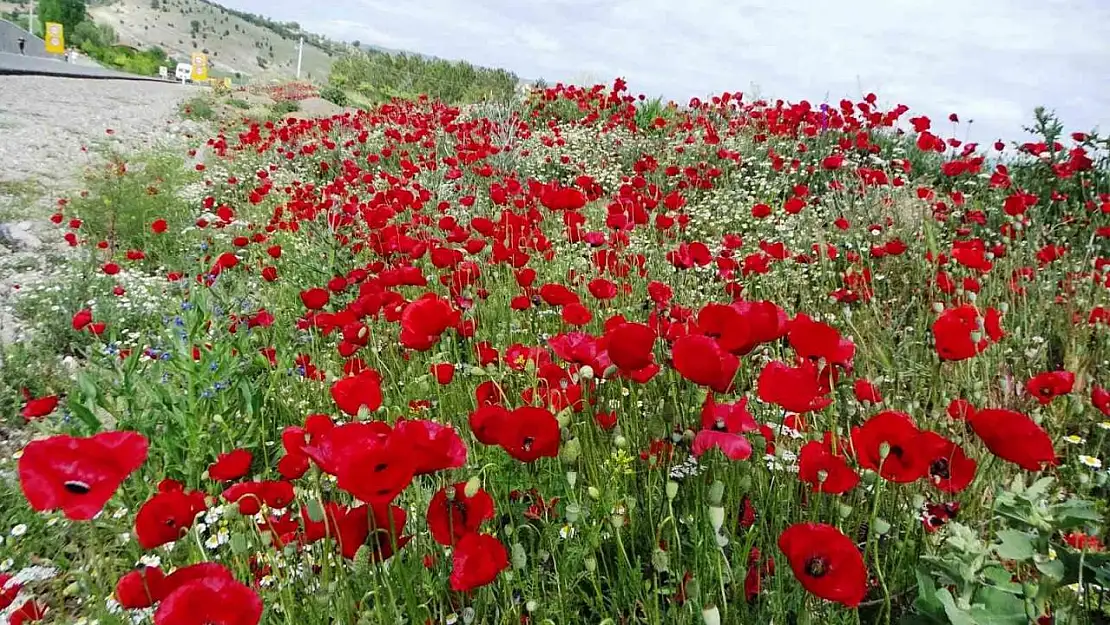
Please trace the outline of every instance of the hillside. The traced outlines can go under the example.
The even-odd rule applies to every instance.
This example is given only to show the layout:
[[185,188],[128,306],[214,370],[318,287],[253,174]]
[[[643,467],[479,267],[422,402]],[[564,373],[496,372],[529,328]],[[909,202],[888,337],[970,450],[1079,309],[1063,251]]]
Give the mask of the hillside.
[[[213,76],[226,76],[239,74],[245,78],[260,80],[285,79],[296,74],[299,29],[293,24],[282,24],[224,8],[202,0],[115,0],[105,4],[90,6],[89,12],[97,22],[109,25],[117,32],[121,43],[137,47],[158,46],[175,58],[186,59],[193,50],[207,51]],[[340,44],[331,44],[321,37],[305,33],[306,39],[302,63],[302,78],[325,81]],[[331,53],[312,43],[316,42],[332,49]]]

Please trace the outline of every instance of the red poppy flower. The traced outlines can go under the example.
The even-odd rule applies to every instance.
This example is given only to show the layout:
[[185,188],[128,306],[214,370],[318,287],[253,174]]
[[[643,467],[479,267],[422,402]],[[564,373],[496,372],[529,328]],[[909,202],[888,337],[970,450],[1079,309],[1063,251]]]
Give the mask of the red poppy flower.
[[36,398],[28,398],[22,410],[21,414],[26,421],[44,417],[53,412],[59,403],[59,397],[55,395]]
[[823,409],[833,401],[825,397],[818,382],[816,365],[807,362],[798,367],[791,368],[779,361],[772,361],[765,366],[761,372],[757,383],[759,399],[765,402],[777,404],[784,409],[792,412],[801,413]]
[[851,435],[854,452],[861,467],[876,471],[884,478],[895,483],[909,483],[921,478],[927,470],[925,460],[918,452],[917,440],[920,432],[908,414],[895,411],[883,411],[869,418],[862,426],[854,427]]
[[167,231],[168,227],[166,220],[162,219],[158,219],[151,223],[151,229],[153,233],[157,234],[161,234]]
[[501,432],[496,435],[499,445],[512,457],[522,462],[529,463],[543,457],[554,457],[558,455],[560,439],[560,431],[558,422],[553,414],[547,409],[529,406],[525,406],[516,409],[509,414],[501,424]]
[[392,436],[401,439],[395,443],[401,445],[412,458],[414,475],[423,475],[441,470],[461,467],[466,463],[467,449],[457,432],[449,425],[444,425],[425,420],[400,420],[395,424]]
[[243,449],[237,449],[230,452],[220,454],[215,462],[208,466],[209,478],[218,481],[232,481],[243,477],[249,472],[252,460],[252,455],[250,451]]
[[1057,459],[1051,440],[1045,431],[1027,416],[1019,412],[1002,409],[985,409],[979,410],[968,416],[968,421],[977,435],[994,455],[1031,471],[1038,471],[1046,464],[1057,464]]
[[977,462],[967,456],[961,447],[955,443],[932,431],[923,431],[917,440],[917,446],[920,450],[920,456],[928,463],[927,474],[928,479],[939,491],[950,493],[962,492],[976,476]]
[[355,375],[342,378],[333,383],[331,390],[332,398],[343,412],[351,416],[357,415],[360,409],[365,408],[371,412],[375,411],[382,405],[381,380],[380,374],[372,369],[366,369]]
[[1069,394],[1074,389],[1075,375],[1069,371],[1055,371],[1040,373],[1027,381],[1026,390],[1042,405],[1047,405],[1057,396]]
[[747,408],[748,401],[746,397],[737,402],[720,404],[716,403],[712,393],[708,393],[702,407],[701,416],[701,429],[727,432],[736,434],[758,430],[758,425]]
[[119,579],[115,588],[115,597],[122,607],[129,609],[139,609],[151,607],[164,597],[164,585],[165,575],[160,568],[141,566],[139,568],[128,573]]
[[477,532],[484,521],[493,519],[495,515],[493,498],[485,491],[479,488],[470,498],[466,494],[467,483],[463,482],[441,489],[433,496],[426,515],[428,526],[433,538],[439,543],[445,545],[453,545],[467,535]]
[[84,439],[63,435],[32,441],[24,449],[18,465],[18,470],[22,489],[32,508],[38,511],[61,509],[68,519],[87,520],[99,513],[124,480],[144,463],[147,457],[148,441],[143,435],[133,432],[118,431],[101,433]]
[[811,523],[800,523],[789,526],[779,537],[778,545],[785,555],[795,576],[806,590],[816,596],[853,608],[860,604],[867,592],[867,570],[861,554],[853,541],[831,525]]
[[701,430],[696,435],[691,448],[693,455],[698,458],[711,449],[717,449],[731,461],[741,461],[749,459],[753,450],[751,444],[744,436],[723,431],[707,430]]
[[186,492],[180,483],[165,479],[159,486],[159,491],[141,506],[135,518],[135,530],[138,541],[141,547],[148,550],[175,541],[191,527],[197,515],[206,508],[204,494],[199,491]]
[[93,317],[92,311],[88,309],[83,309],[74,314],[71,324],[73,329],[77,331],[81,331],[91,323],[92,323]]
[[435,377],[438,384],[445,385],[450,384],[454,377],[455,373],[455,365],[448,363],[437,363],[430,366],[430,373]]
[[325,289],[317,287],[300,292],[301,301],[308,310],[321,310],[328,304],[330,297],[329,292]]
[[[303,453],[312,459],[322,471],[331,475],[337,475],[339,468],[339,462],[347,447],[360,445],[369,439],[386,439],[392,430],[388,424],[380,421],[356,422],[336,426],[326,415],[311,415],[306,419],[305,428],[287,428],[283,433],[283,444],[289,453]],[[307,430],[309,437],[307,442],[303,439]]]
[[510,418],[510,412],[502,406],[494,404],[481,405],[481,406],[469,415],[468,420],[471,430],[477,440],[486,445],[498,445],[504,431],[504,427]]
[[25,623],[39,621],[46,617],[48,607],[39,603],[33,599],[29,599],[9,615],[9,625],[24,625]]
[[605,343],[609,358],[619,369],[627,371],[634,371],[642,369],[653,364],[653,348],[656,335],[652,329],[645,325],[637,323],[624,323],[607,332],[605,336]]
[[337,456],[337,485],[361,501],[376,504],[384,504],[392,501],[412,482],[418,459],[411,454],[408,438],[394,434],[385,438],[365,439],[355,444],[342,446]]
[[726,392],[739,366],[739,359],[733,354],[723,350],[715,339],[701,335],[688,335],[679,339],[674,343],[672,357],[674,367],[686,379],[697,384],[707,386],[718,392]]
[[874,384],[867,380],[862,378],[856,380],[853,386],[853,391],[856,398],[860,403],[867,402],[874,404],[882,403],[882,397],[880,392]]
[[15,582],[12,575],[5,573],[0,573],[0,611],[2,611],[13,603],[22,587],[22,584]]
[[860,481],[859,475],[849,466],[844,455],[832,453],[831,446],[821,441],[810,441],[802,447],[799,453],[799,479],[804,482],[810,484],[814,491],[832,494],[842,494],[854,488]]
[[429,294],[410,303],[405,307],[400,320],[401,330],[400,343],[407,348],[422,351],[428,350],[438,342],[442,333],[459,322],[461,313],[453,308],[449,301],[433,294]]
[[155,625],[197,625],[201,624],[224,625],[256,625],[261,619],[263,604],[258,595],[250,588],[234,579],[230,573],[208,575],[193,579],[177,587],[162,600],[154,615]]
[[974,333],[982,333],[984,327],[979,324],[986,321],[981,319],[976,308],[971,305],[964,305],[956,308],[945,310],[931,326],[937,354],[943,360],[959,361],[973,357],[986,349],[989,345],[988,337],[980,336],[975,340]]
[[1091,387],[1091,404],[1105,416],[1110,417],[1110,391],[1095,384]]
[[363,505],[349,510],[338,521],[338,540],[342,555],[352,560],[362,546],[370,548],[370,559],[374,562],[382,562],[388,559],[411,540],[411,536],[401,535],[408,516],[405,510],[399,506],[381,503]]
[[829,362],[846,366],[850,364],[855,352],[855,346],[851,341],[844,339],[836,329],[824,323],[816,321],[804,314],[798,314],[789,324],[788,341],[800,358],[815,360],[823,359]]
[[508,554],[502,543],[496,538],[487,534],[471,533],[459,540],[452,555],[453,560],[450,581],[451,588],[456,591],[469,591],[493,582],[499,573],[508,567]]

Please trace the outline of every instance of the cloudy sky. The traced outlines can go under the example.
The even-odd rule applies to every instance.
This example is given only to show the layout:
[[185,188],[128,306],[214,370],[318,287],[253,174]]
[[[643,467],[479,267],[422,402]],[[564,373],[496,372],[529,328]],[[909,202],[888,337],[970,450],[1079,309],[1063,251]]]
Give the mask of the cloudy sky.
[[1069,129],[1110,128],[1110,3],[1106,0],[701,0],[267,0],[217,0],[232,7],[294,22],[328,36],[510,69],[522,77],[581,82],[584,78],[608,83],[615,76],[626,77],[632,90],[686,102],[690,97],[735,90],[788,100],[833,101],[875,91],[883,105],[903,104],[938,121],[952,111],[975,122],[957,135],[984,143],[999,137],[1018,139],[1039,103],[1058,111]]

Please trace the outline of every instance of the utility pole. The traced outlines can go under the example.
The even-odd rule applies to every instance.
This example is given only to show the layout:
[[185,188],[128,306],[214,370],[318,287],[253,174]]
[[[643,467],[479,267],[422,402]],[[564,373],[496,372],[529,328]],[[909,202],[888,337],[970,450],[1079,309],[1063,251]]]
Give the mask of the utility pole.
[[302,35],[300,38],[298,50],[297,68],[296,75],[297,80],[300,80],[302,63],[303,51],[304,38]]
[[28,33],[29,31],[33,37],[35,33],[33,28],[34,24],[34,14],[35,0],[31,0],[29,4],[28,17]]

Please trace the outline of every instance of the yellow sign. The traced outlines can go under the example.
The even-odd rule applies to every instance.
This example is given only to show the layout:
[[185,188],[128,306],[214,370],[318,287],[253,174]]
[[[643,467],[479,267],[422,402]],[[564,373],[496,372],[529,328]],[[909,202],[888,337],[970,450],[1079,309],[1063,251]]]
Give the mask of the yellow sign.
[[195,82],[207,81],[208,77],[208,64],[206,55],[198,52],[199,53],[193,53],[191,60],[192,70],[191,79]]
[[45,49],[47,53],[65,54],[65,45],[63,24],[48,21],[45,25]]

